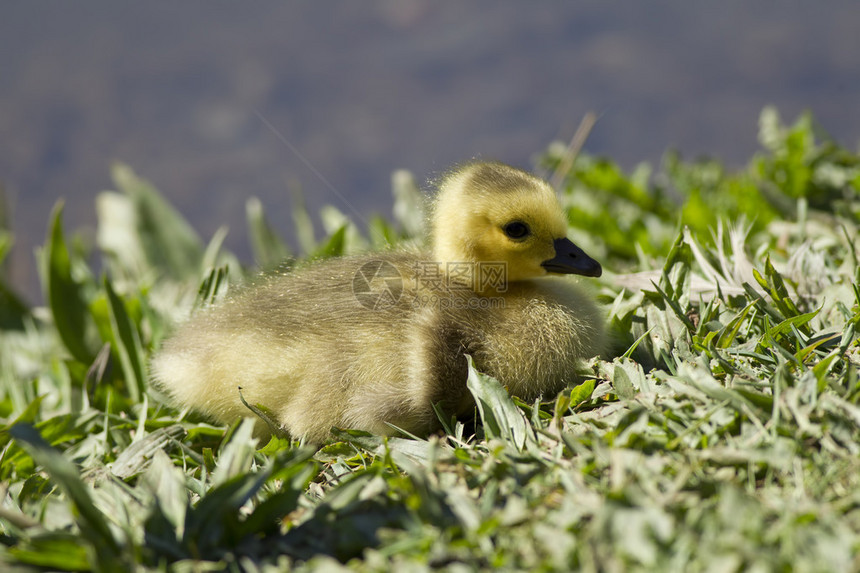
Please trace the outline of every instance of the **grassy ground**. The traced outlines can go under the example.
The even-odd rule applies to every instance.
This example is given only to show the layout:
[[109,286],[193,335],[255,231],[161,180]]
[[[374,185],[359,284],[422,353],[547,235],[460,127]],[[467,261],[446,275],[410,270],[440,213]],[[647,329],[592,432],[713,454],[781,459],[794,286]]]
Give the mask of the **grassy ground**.
[[[743,172],[728,173],[716,162],[685,163],[670,154],[657,174],[642,166],[628,177],[609,161],[583,156],[557,174],[575,240],[611,270],[598,283],[616,342],[615,358],[586,364],[582,383],[546,403],[526,404],[510,398],[496,382],[472,370],[469,381],[483,423],[472,429],[451,421],[444,434],[424,439],[378,437],[345,430],[320,450],[280,440],[256,444],[247,423],[226,429],[172,408],[148,383],[147,359],[177,317],[220,296],[246,273],[220,246],[221,232],[206,245],[153,188],[122,166],[114,170],[117,191],[100,196],[96,246],[62,231],[61,205],[53,212],[40,258],[46,306],[30,309],[0,280],[0,563],[5,570],[280,570],[348,567],[359,570],[510,570],[843,571],[860,569],[860,348],[856,331],[860,317],[860,264],[856,247],[860,222],[860,158],[816,134],[807,116],[786,127],[770,109],[761,118],[762,151]],[[298,207],[292,226],[307,255],[328,256],[410,240],[421,231],[417,196],[407,177],[395,177],[395,226],[375,219],[364,237],[334,208],[322,213],[327,239],[317,243],[307,214]],[[247,205],[250,236],[260,267],[270,267],[291,254],[253,200]],[[539,161],[550,176],[565,164],[564,148],[551,147]],[[12,238],[0,229],[0,262]],[[90,262],[99,257],[101,277]]]

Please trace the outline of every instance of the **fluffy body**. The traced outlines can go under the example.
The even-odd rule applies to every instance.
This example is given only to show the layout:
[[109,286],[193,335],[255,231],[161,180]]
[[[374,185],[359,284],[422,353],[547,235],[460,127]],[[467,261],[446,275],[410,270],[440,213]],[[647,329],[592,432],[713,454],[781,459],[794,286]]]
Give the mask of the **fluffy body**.
[[[154,378],[179,402],[227,423],[252,414],[240,401],[238,387],[248,403],[264,405],[290,435],[312,441],[324,441],[333,427],[354,428],[390,435],[394,426],[422,435],[439,427],[432,404],[437,403],[449,414],[465,414],[475,407],[466,386],[467,368],[464,354],[471,354],[478,369],[497,378],[511,393],[526,400],[553,395],[571,383],[576,363],[603,350],[604,336],[600,312],[585,291],[568,279],[548,276],[541,263],[557,255],[552,242],[564,236],[566,225],[554,194],[545,183],[525,173],[500,164],[477,163],[455,172],[442,184],[433,215],[434,233],[433,252],[391,252],[330,259],[270,278],[246,288],[222,304],[198,313],[168,340],[153,362]],[[505,262],[508,281],[474,289],[443,273],[440,280],[428,280],[428,261],[443,271],[448,263],[469,264]],[[529,236],[512,240],[503,231],[512,220],[528,224]],[[371,278],[370,283],[356,283],[356,276]],[[380,293],[391,293],[390,299],[376,299]]]

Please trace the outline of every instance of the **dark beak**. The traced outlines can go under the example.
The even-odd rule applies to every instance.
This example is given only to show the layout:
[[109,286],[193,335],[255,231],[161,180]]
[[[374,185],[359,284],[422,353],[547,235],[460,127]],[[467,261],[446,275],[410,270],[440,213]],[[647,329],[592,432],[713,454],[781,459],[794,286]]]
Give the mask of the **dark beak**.
[[540,264],[550,273],[577,274],[590,277],[599,277],[602,273],[602,268],[600,264],[589,256],[579,247],[567,238],[554,239],[555,257]]

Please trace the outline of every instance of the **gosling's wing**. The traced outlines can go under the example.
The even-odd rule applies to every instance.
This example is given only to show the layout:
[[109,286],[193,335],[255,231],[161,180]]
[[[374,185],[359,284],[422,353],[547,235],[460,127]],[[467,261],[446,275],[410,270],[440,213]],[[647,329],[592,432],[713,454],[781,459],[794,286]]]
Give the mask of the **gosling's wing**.
[[237,387],[241,387],[246,400],[278,411],[280,421],[296,435],[324,435],[332,425],[342,425],[350,393],[372,382],[402,378],[406,360],[399,348],[409,327],[411,309],[405,291],[409,283],[410,255],[393,254],[343,258],[317,263],[291,273],[266,277],[238,293],[225,303],[198,313],[169,339],[153,361],[154,378],[180,402],[226,422],[249,413],[239,400]]

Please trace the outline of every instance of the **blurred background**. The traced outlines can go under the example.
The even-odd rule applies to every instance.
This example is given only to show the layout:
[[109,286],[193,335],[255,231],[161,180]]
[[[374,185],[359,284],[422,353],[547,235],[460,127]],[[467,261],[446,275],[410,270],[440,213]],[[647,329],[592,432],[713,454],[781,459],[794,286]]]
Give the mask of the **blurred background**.
[[122,160],[155,184],[207,240],[223,223],[231,227],[226,246],[247,261],[250,257],[244,222],[246,198],[259,196],[272,223],[284,237],[292,239],[290,208],[292,190],[302,189],[312,213],[329,202],[354,218],[390,210],[390,172],[406,167],[424,182],[455,162],[475,157],[494,158],[527,168],[553,139],[569,140],[586,111],[600,116],[584,149],[589,153],[610,156],[628,170],[644,160],[657,166],[666,150],[677,149],[686,160],[708,155],[740,168],[757,149],[757,118],[764,105],[774,104],[788,122],[810,109],[822,128],[843,144],[856,149],[860,134],[860,3],[854,1],[754,3],[732,0],[717,3],[647,2],[526,3],[509,1],[378,0],[367,2],[253,2],[117,3],[111,0],[90,0],[78,3],[14,2],[0,7],[0,176],[11,209],[8,218],[16,239],[9,268],[14,283],[29,301],[39,299],[33,249],[44,241],[50,208],[63,196],[66,230],[95,225],[95,194],[110,187],[110,164]]

